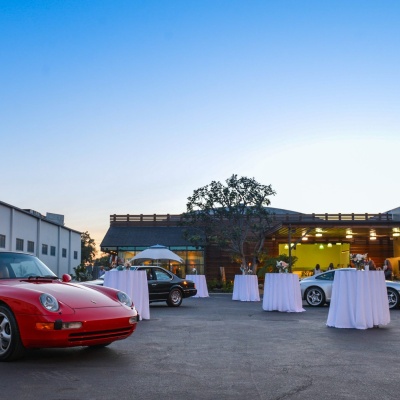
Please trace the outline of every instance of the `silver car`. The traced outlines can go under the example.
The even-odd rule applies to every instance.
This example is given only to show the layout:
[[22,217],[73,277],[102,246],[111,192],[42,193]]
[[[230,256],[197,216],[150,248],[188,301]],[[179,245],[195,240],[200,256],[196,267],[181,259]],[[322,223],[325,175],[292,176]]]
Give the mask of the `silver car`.
[[[308,305],[317,307],[322,306],[326,303],[330,303],[332,291],[332,286],[334,278],[335,270],[331,270],[314,276],[304,278],[300,280],[301,295],[303,300],[307,301]],[[395,308],[400,305],[400,282],[390,281],[385,281],[387,288],[389,307],[391,309]],[[341,270],[353,270],[350,268],[345,268]]]

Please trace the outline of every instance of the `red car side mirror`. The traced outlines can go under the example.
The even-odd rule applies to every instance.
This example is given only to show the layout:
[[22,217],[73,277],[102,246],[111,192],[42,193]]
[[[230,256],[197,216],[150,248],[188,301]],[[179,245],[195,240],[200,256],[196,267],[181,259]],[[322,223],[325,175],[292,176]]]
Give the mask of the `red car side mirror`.
[[70,275],[68,274],[63,274],[62,277],[62,281],[65,282],[70,282],[72,279]]

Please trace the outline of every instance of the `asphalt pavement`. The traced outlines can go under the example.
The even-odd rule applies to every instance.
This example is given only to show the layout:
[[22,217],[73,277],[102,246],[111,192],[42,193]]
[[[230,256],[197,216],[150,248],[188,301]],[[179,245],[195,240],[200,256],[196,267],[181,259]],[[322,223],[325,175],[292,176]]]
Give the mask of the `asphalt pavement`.
[[276,399],[395,399],[400,394],[399,358],[400,310],[390,310],[391,320],[389,325],[367,330],[328,328],[326,324],[329,307],[315,308],[305,307],[305,312],[299,313],[266,312],[262,310],[262,302],[248,302],[232,301],[232,294],[211,294],[209,298],[184,299],[181,307],[171,309],[164,302],[150,306],[150,320],[141,321],[131,338],[111,344],[108,348],[94,350],[85,348],[36,350],[27,352],[25,359],[10,363],[0,363],[0,392],[3,399],[91,400],[114,399],[176,399],[180,400],[235,399],[263,400]]

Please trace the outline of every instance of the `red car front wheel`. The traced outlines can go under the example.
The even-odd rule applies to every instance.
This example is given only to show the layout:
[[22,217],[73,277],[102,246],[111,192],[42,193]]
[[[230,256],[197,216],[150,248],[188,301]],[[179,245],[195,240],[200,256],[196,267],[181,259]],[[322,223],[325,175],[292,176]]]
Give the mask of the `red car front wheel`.
[[11,361],[20,358],[23,354],[25,350],[20,338],[20,335],[17,323],[13,314],[10,309],[4,306],[0,306],[0,361]]

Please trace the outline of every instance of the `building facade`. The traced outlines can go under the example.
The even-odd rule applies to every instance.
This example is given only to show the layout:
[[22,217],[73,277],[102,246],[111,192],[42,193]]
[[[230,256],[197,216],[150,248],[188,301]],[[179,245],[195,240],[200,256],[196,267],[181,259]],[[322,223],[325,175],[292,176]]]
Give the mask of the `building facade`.
[[66,273],[73,274],[73,268],[77,267],[81,261],[81,233],[77,231],[64,226],[64,216],[57,214],[47,213],[46,216],[32,210],[20,209],[16,207],[0,201],[0,251],[16,251],[30,253],[36,256],[46,264],[57,276],[61,276]]
[[[274,208],[270,208],[271,228],[266,235],[264,249],[270,258],[284,254],[297,259],[293,272],[312,271],[317,263],[321,265],[321,269],[326,269],[331,262],[337,267],[346,267],[350,261],[350,253],[368,254],[379,267],[387,257],[391,259],[395,274],[399,274],[400,250],[400,208],[383,213],[373,214],[307,214]],[[234,262],[227,251],[216,246],[194,246],[185,239],[180,215],[141,215],[114,215],[110,215],[110,227],[101,244],[101,250],[127,261],[139,252],[155,244],[165,245],[180,256],[185,261],[184,265],[169,264],[164,266],[174,271],[178,268],[179,275],[184,276],[191,273],[194,267],[198,273],[206,274],[207,279],[220,279],[222,270],[227,280],[233,280],[235,274],[240,274],[239,264]]]

